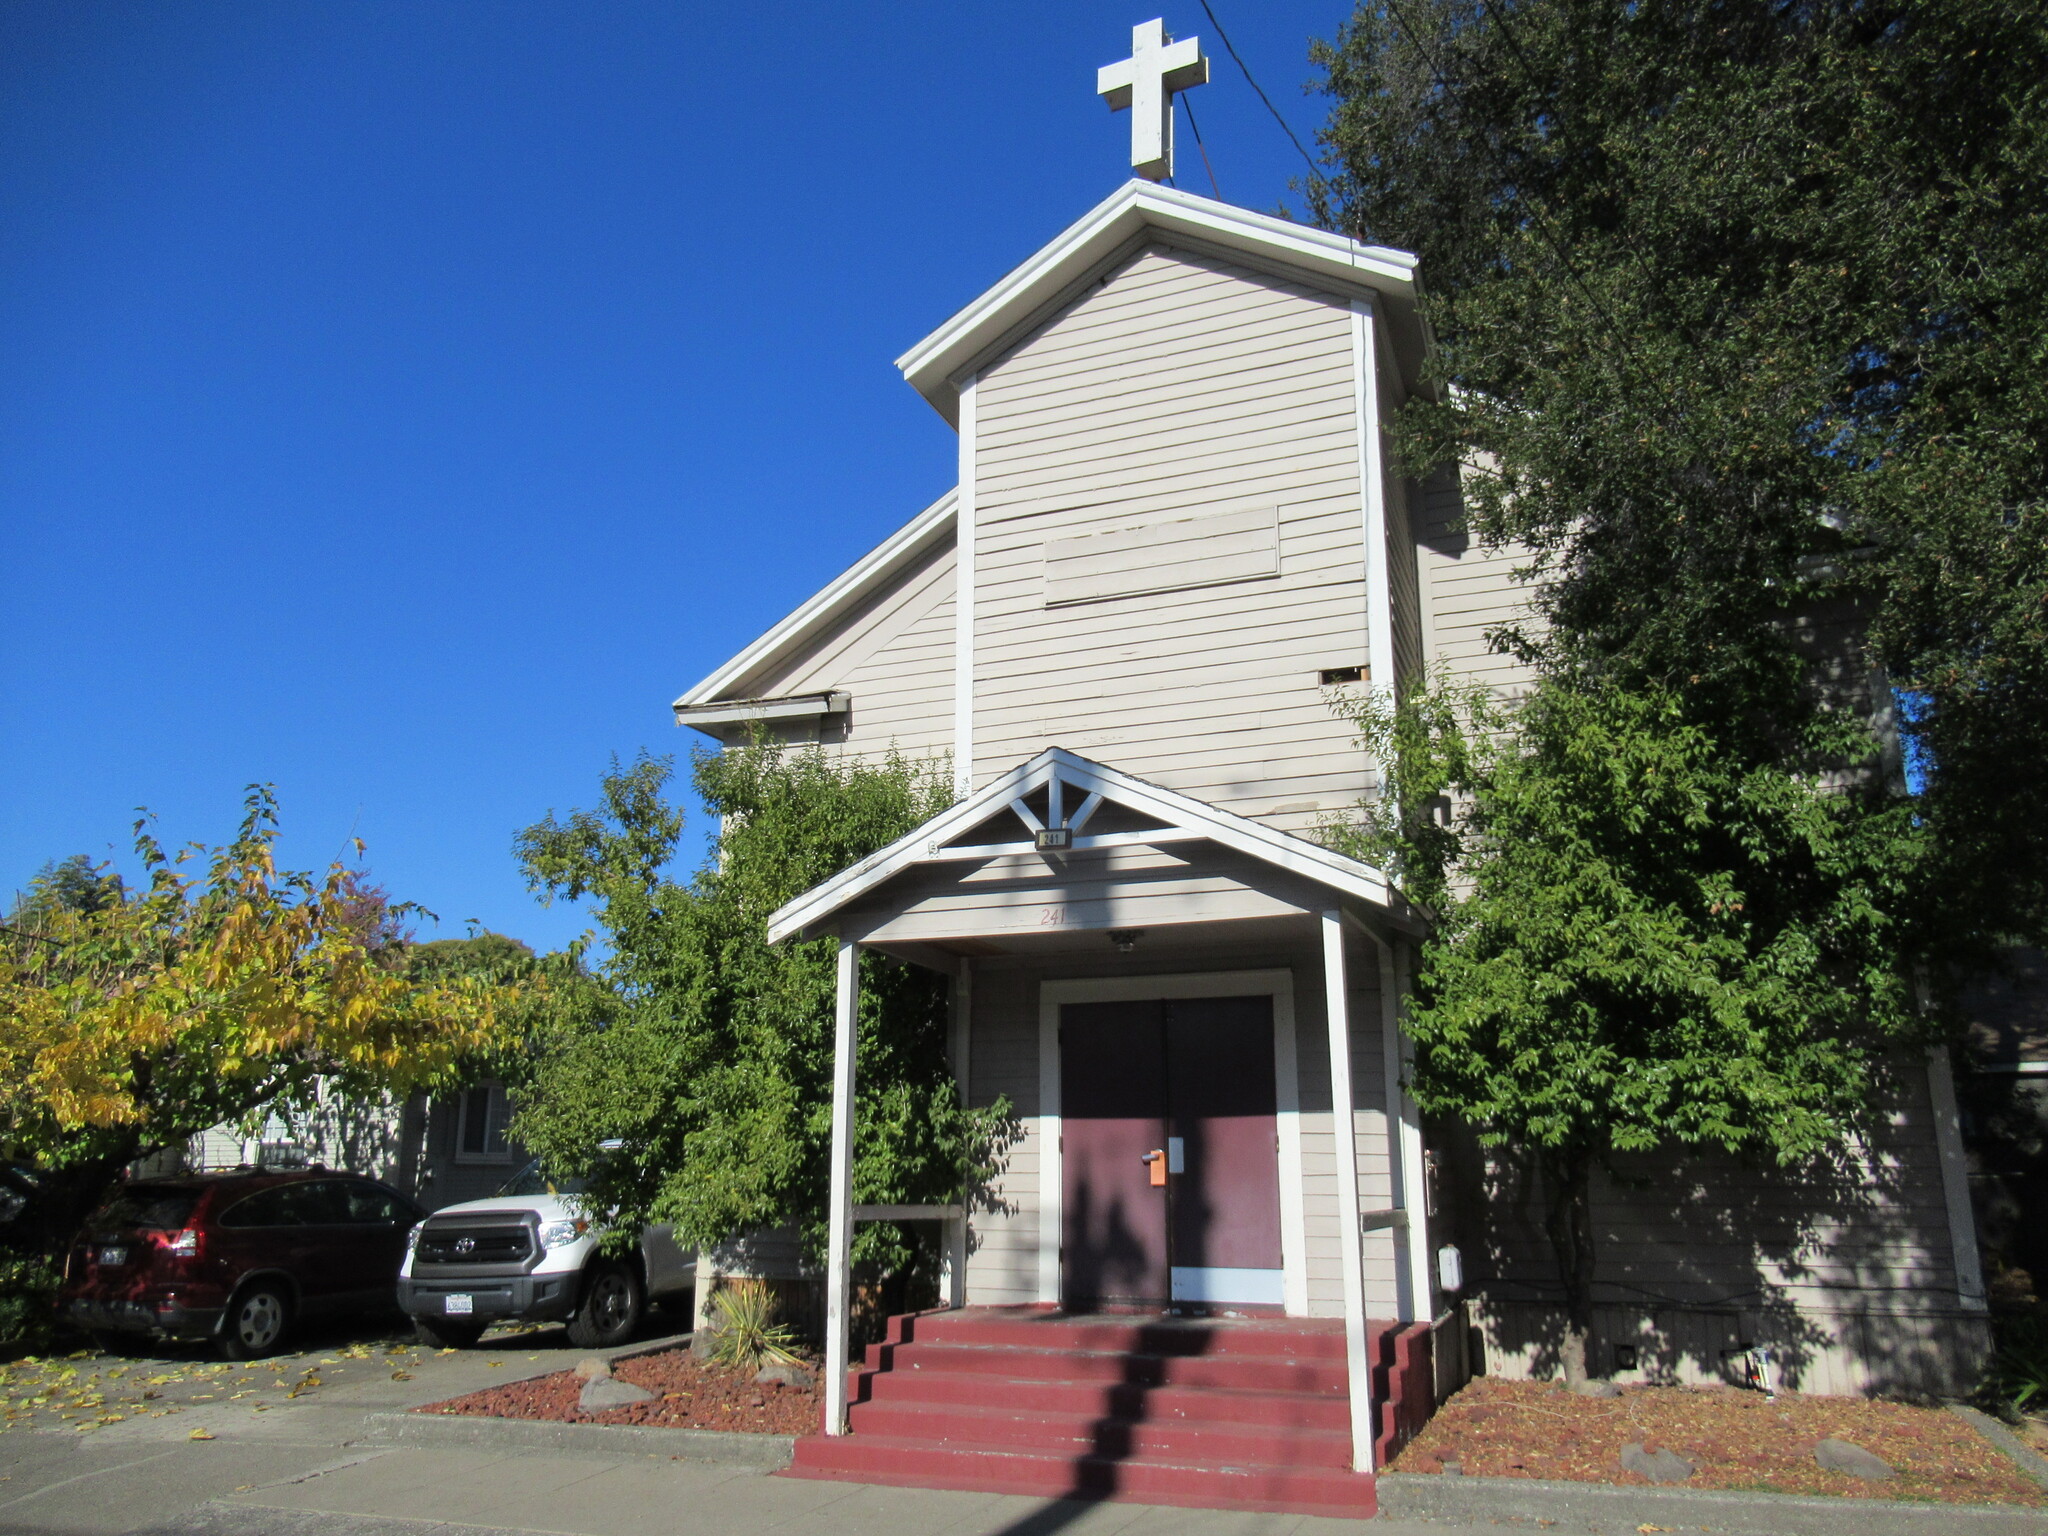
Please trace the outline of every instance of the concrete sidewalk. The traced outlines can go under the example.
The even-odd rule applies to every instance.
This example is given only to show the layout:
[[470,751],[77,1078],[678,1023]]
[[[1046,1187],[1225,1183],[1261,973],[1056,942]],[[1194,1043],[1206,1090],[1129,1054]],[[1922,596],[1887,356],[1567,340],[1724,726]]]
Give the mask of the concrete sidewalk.
[[[781,1478],[753,1468],[647,1452],[644,1443],[578,1440],[555,1448],[391,1438],[391,1414],[482,1386],[569,1367],[580,1354],[521,1340],[426,1361],[403,1382],[387,1371],[363,1372],[300,1399],[192,1404],[177,1414],[132,1419],[87,1431],[20,1428],[0,1434],[0,1534],[27,1536],[582,1536],[754,1536],[778,1531],[827,1530],[847,1536],[1473,1536],[1515,1529],[1625,1536],[1640,1529],[1769,1530],[1773,1536],[1878,1536],[1879,1528],[1940,1536],[1988,1525],[1944,1507],[1890,1506],[1878,1522],[1866,1508],[1804,1500],[1779,1502],[1766,1525],[1656,1490],[1573,1489],[1567,1509],[1532,1486],[1460,1507],[1427,1507],[1431,1498],[1482,1492],[1444,1488],[1442,1479],[1389,1479],[1433,1485],[1406,1492],[1408,1517],[1359,1522],[899,1489]],[[2009,1529],[2048,1534],[2048,1520],[2015,1511]]]

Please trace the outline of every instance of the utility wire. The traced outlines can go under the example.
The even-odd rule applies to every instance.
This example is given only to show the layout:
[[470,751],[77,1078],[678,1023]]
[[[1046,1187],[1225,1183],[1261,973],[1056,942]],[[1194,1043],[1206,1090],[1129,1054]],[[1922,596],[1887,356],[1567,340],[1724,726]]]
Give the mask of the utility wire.
[[1199,130],[1187,93],[1183,92],[1178,95],[1182,106],[1186,110],[1191,129],[1204,165],[1212,185],[1212,191],[1219,202],[1223,201],[1215,173],[1206,151],[1206,147]]
[[1293,144],[1308,166],[1313,177],[1321,179],[1322,171],[1289,124],[1257,82],[1225,31],[1208,0],[1201,0],[1202,7],[1211,25],[1251,87]]
[[[1530,198],[1523,200],[1533,226],[1541,236],[1571,283],[1577,287],[1624,354],[1634,361],[1634,346],[1579,271],[1553,229],[1539,201]],[[1434,53],[1422,40],[1419,32],[1410,25],[1400,0],[1387,0],[1387,7],[1396,24],[1430,69],[1436,84],[1447,96],[1452,94],[1452,86]],[[1490,135],[1481,133],[1478,137],[1504,179],[1513,184],[1519,183]],[[1624,373],[1616,378],[1625,388],[1629,381]]]
[[[1496,26],[1531,89],[1540,91],[1541,83],[1533,64],[1515,34],[1507,13],[1492,0],[1481,0],[1482,7]],[[1621,232],[1622,243],[1646,282],[1652,281],[1653,275],[1644,256],[1637,245],[1631,228],[1624,225]]]

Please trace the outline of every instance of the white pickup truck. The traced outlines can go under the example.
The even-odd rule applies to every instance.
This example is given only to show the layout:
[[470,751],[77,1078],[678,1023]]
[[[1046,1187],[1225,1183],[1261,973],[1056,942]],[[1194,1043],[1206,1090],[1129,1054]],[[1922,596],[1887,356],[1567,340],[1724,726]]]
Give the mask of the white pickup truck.
[[571,1342],[582,1348],[606,1348],[631,1338],[650,1301],[681,1297],[694,1287],[695,1255],[678,1248],[667,1225],[646,1227],[634,1252],[619,1257],[600,1253],[601,1228],[580,1205],[581,1181],[548,1179],[536,1158],[489,1198],[454,1205],[436,1212],[412,1228],[397,1284],[398,1305],[413,1318],[420,1340],[433,1347],[470,1347],[496,1321],[566,1321]]

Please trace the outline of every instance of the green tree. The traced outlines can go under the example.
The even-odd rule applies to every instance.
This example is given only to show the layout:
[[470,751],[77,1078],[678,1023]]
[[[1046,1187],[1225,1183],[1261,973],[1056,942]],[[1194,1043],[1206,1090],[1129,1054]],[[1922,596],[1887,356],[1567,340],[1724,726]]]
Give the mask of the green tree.
[[[1562,1359],[1570,1382],[1586,1380],[1597,1259],[1590,1177],[1618,1154],[1713,1147],[1765,1165],[1794,1168],[1836,1155],[1888,1100],[1880,1090],[1903,1048],[1926,1045],[1930,1033],[1900,966],[1897,913],[1907,897],[1901,844],[1919,835],[1905,806],[1873,807],[1778,766],[1743,761],[1687,716],[1672,694],[1550,681],[1512,713],[1446,689],[1390,711],[1371,696],[1348,707],[1392,772],[1390,794],[1337,841],[1435,895],[1438,927],[1423,949],[1408,1025],[1417,1045],[1411,1090],[1423,1110],[1472,1125],[1481,1143],[1540,1172],[1547,1228],[1566,1308]],[[1390,807],[1436,802],[1434,814],[1401,814]]]
[[403,961],[408,976],[423,981],[466,976],[488,977],[529,975],[537,959],[530,945],[506,935],[485,931],[462,938],[442,939],[408,944]]
[[1910,702],[1906,726],[1927,753],[1914,951],[1935,968],[1969,969],[2006,936],[2048,932],[2048,144],[2048,9],[2006,0],[1477,0],[1367,0],[1320,58],[1335,108],[1324,136],[1329,172],[1309,192],[1323,222],[1418,252],[1440,388],[1405,411],[1401,447],[1412,467],[1463,460],[1476,532],[1531,548],[1547,633],[1505,637],[1567,670],[1670,693],[1739,760],[1787,763],[1861,755],[1861,723],[1827,707],[1800,624],[1832,606],[1848,632],[1846,671],[1875,662]]
[[[601,809],[548,818],[521,833],[516,847],[531,884],[548,898],[588,899],[610,949],[597,974],[604,987],[561,1022],[526,1086],[514,1130],[555,1166],[591,1176],[594,1196],[626,1229],[647,1221],[673,1221],[682,1241],[703,1246],[793,1223],[815,1255],[825,1233],[834,981],[832,940],[767,945],[765,920],[780,905],[915,827],[951,801],[945,768],[893,758],[875,766],[835,760],[816,747],[782,748],[760,743],[695,757],[694,786],[722,828],[715,855],[684,884],[669,874],[684,825],[683,812],[664,797],[672,762],[645,756],[604,776]],[[878,955],[863,956],[854,1176],[857,1201],[923,1203],[955,1200],[988,1166],[1007,1108],[963,1109],[945,1058],[946,995],[942,978]],[[880,1224],[862,1227],[855,1255],[892,1271],[916,1264],[919,1252],[909,1232]],[[597,1143],[616,1137],[625,1147],[606,1157]]]
[[119,874],[95,864],[89,855],[79,854],[46,864],[33,879],[28,891],[18,894],[6,922],[16,930],[33,930],[50,915],[62,912],[88,915],[119,903],[124,898],[125,887]]

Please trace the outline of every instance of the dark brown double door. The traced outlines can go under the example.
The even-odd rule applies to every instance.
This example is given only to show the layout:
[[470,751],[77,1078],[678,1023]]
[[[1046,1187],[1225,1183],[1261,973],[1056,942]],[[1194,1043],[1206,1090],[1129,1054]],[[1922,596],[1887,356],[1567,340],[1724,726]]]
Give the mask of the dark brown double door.
[[1282,1302],[1275,1074],[1271,998],[1256,996],[1064,1005],[1061,1016],[1063,1300],[1070,1309],[1099,1305],[1277,1306]]

